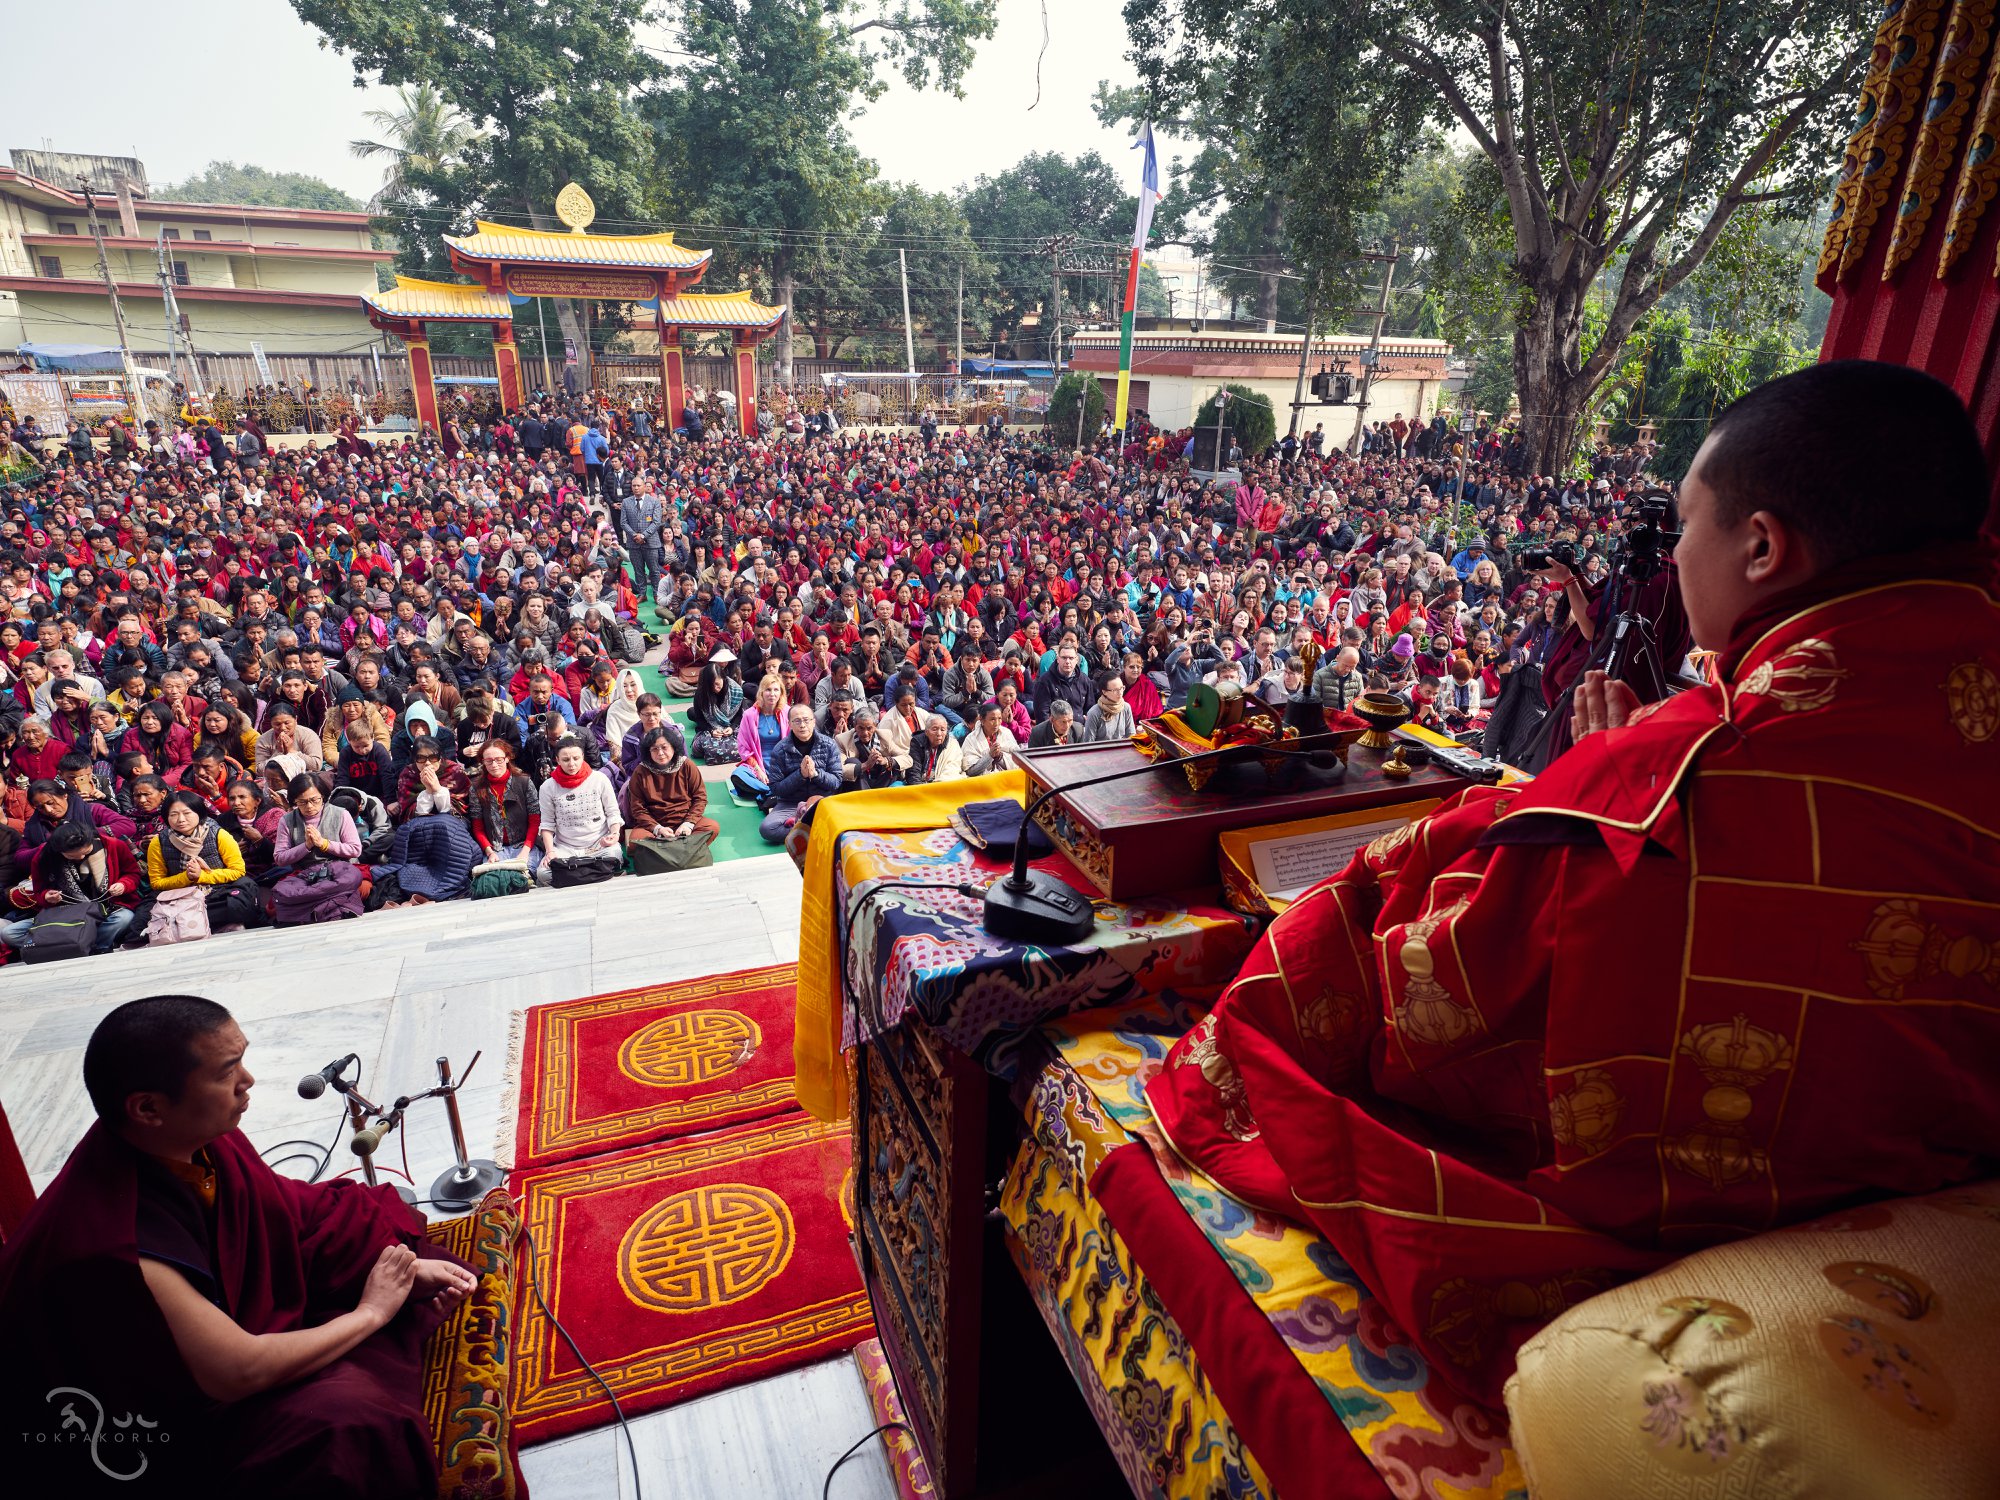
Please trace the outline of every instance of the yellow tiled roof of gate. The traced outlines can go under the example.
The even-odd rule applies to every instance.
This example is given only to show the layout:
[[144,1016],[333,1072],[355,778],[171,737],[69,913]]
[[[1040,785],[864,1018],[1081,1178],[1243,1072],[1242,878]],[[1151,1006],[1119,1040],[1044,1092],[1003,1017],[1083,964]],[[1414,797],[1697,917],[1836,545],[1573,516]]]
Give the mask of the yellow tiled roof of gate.
[[773,328],[784,317],[784,308],[755,302],[748,290],[722,294],[687,293],[661,302],[661,317],[667,324],[690,327]]
[[652,269],[690,269],[707,265],[714,252],[677,246],[672,231],[646,235],[614,236],[539,231],[477,220],[474,234],[443,237],[447,245],[470,257],[503,261]]
[[508,294],[471,284],[424,280],[398,275],[395,289],[362,295],[365,303],[386,314],[403,317],[435,319],[512,320],[512,304]]

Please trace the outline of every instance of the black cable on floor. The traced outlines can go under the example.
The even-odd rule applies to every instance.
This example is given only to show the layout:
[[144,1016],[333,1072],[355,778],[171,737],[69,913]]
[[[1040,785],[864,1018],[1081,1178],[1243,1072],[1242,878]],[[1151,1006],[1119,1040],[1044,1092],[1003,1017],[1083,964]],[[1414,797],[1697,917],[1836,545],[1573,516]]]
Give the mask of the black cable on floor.
[[573,1355],[606,1395],[623,1434],[634,1477],[634,1500],[643,1500],[643,1489],[636,1449],[629,1422],[613,1388],[584,1356],[573,1337],[562,1323],[555,1317],[544,1296],[538,1279],[539,1249],[525,1223],[521,1232],[529,1251],[528,1284],[541,1311],[569,1347]]
[[879,1425],[852,1445],[832,1466],[827,1473],[822,1492],[822,1500],[828,1500],[834,1475],[872,1439],[892,1429],[900,1429],[915,1436],[914,1432],[907,1423],[899,1420],[893,1420]]

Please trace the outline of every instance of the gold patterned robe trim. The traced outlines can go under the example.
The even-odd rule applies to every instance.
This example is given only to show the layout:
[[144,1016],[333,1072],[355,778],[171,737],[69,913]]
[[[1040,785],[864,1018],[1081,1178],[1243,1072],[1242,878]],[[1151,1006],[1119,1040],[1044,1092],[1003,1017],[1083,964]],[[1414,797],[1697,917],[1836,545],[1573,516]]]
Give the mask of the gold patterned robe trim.
[[1786,712],[1802,712],[1822,708],[1833,701],[1841,681],[1852,674],[1839,667],[1834,648],[1822,638],[1806,638],[1772,657],[1748,672],[1737,692],[1738,699],[1767,696]]
[[1885,282],[1916,253],[1949,175],[1991,43],[1996,0],[1956,0],[1950,16],[1932,84],[1924,106],[1923,121],[1881,274]]

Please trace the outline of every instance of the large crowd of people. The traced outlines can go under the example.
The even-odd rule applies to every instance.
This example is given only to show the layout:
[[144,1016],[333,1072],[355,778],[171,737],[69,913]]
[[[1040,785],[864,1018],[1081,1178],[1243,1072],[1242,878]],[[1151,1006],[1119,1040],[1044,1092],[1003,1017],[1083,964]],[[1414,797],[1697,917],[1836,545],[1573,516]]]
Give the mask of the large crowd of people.
[[[0,523],[0,744],[11,919],[0,942],[18,951],[50,909],[95,908],[84,947],[178,940],[226,927],[334,920],[376,909],[681,868],[709,859],[711,795],[756,803],[774,845],[821,798],[844,790],[979,775],[1024,747],[1120,738],[1206,680],[1308,721],[1372,688],[1403,695],[1419,724],[1470,736],[1510,697],[1531,724],[1587,658],[1608,550],[1627,524],[1631,463],[1606,453],[1584,478],[1529,475],[1508,433],[1461,440],[1444,421],[1374,429],[1359,455],[1288,443],[1221,479],[1192,474],[1180,440],[1145,426],[1079,451],[997,427],[846,430],[787,422],[754,439],[671,424],[645,407],[563,395],[449,422],[442,434],[371,442],[352,425],[300,447],[273,443],[249,415],[230,434],[196,424],[55,435],[0,413],[0,448],[40,463],[6,489]],[[734,767],[711,785],[700,766]]]

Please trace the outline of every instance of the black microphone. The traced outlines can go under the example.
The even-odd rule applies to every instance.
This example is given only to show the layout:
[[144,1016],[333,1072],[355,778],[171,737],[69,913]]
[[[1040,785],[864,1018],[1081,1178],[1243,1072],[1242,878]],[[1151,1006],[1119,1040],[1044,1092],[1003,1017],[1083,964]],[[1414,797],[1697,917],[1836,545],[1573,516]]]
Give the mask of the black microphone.
[[1326,767],[1341,764],[1334,750],[1324,747],[1283,748],[1279,742],[1266,745],[1240,744],[1171,759],[1165,758],[1059,786],[1052,784],[1024,805],[1022,837],[1015,842],[1013,871],[987,887],[982,927],[989,933],[1019,941],[1068,945],[1082,940],[1094,927],[1094,902],[1056,875],[1028,869],[1027,823],[1044,803],[1059,793],[1171,768],[1233,756],[1239,759],[1272,755],[1313,760]]
[[297,1087],[298,1096],[308,1099],[315,1099],[323,1095],[330,1084],[343,1093],[347,1092],[345,1085],[339,1076],[349,1064],[358,1061],[358,1055],[351,1053],[329,1064],[317,1072],[301,1078]]

